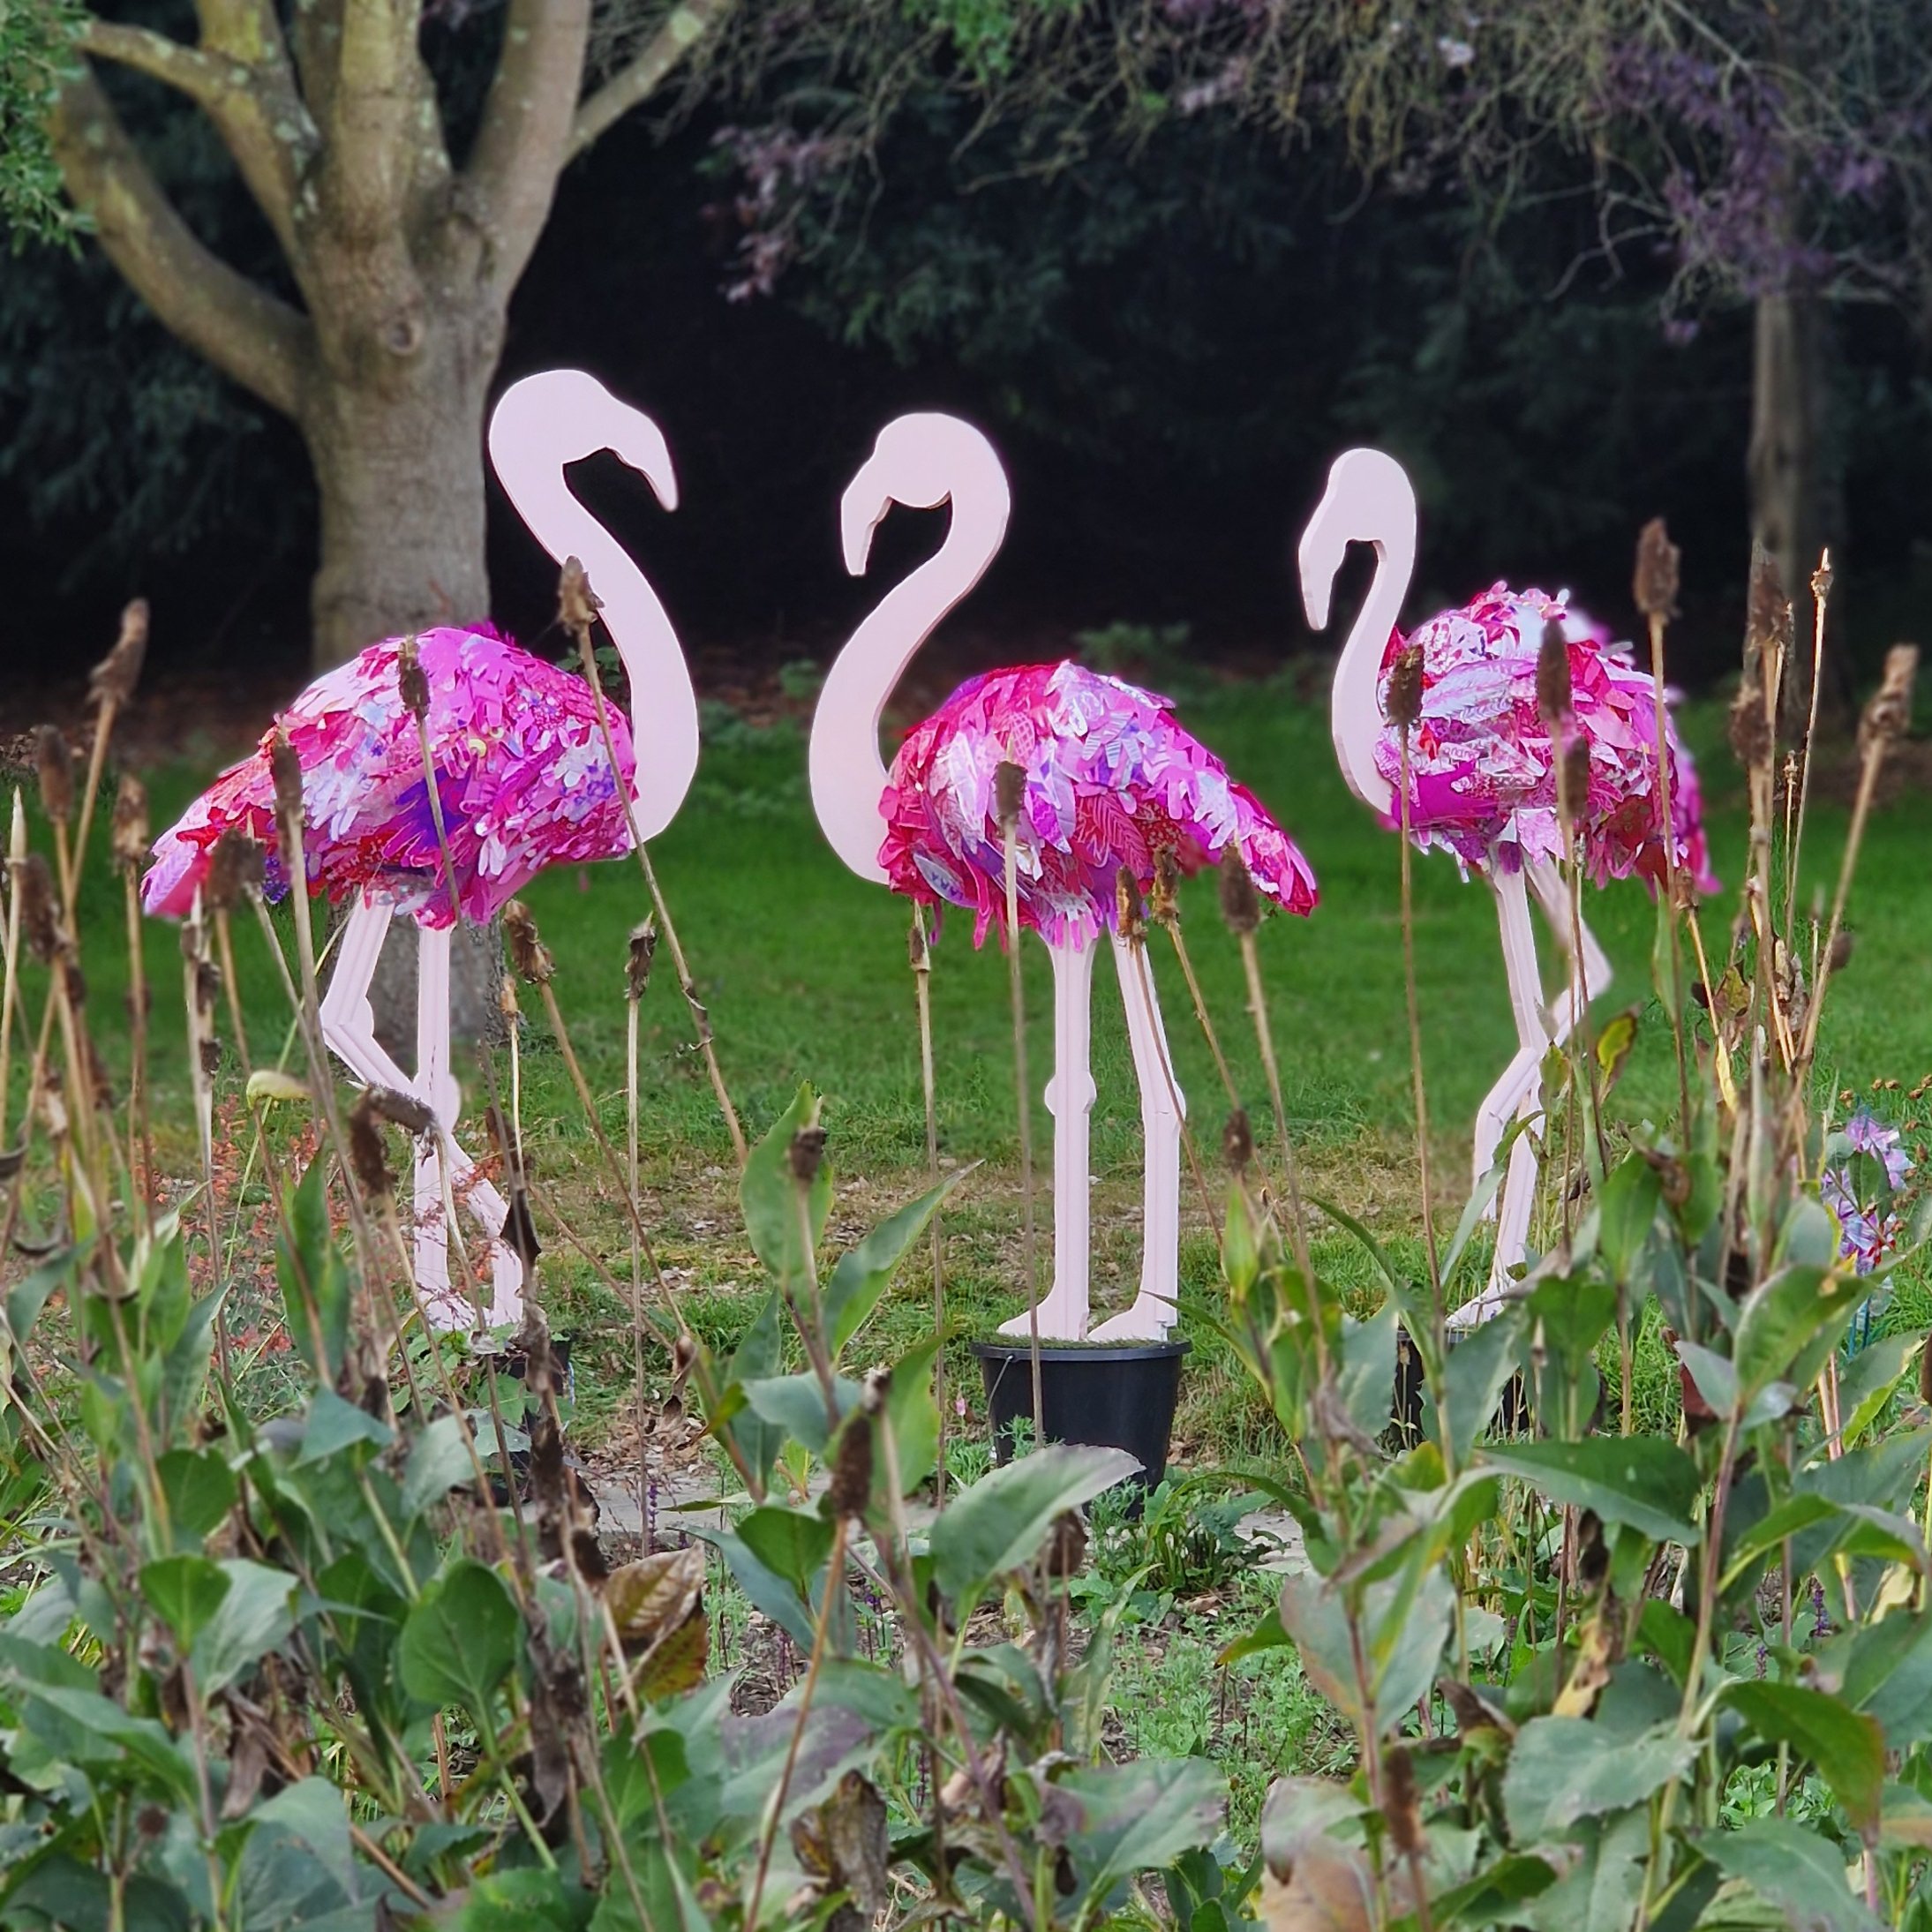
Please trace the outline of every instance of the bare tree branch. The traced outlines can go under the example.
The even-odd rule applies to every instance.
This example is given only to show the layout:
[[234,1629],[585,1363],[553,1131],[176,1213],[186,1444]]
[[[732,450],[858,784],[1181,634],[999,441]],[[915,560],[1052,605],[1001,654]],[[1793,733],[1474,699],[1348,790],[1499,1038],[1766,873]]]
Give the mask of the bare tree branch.
[[[286,254],[296,259],[295,198],[302,167],[315,147],[314,128],[294,88],[292,72],[278,34],[265,44],[259,34],[246,34],[225,41],[210,39],[204,21],[203,45],[193,49],[149,29],[89,19],[79,41],[85,52],[161,80],[195,101],[208,115]],[[259,64],[250,64],[230,47],[259,49]]]
[[590,26],[590,0],[511,0],[505,27],[503,48],[464,177],[490,222],[497,277],[505,288],[515,285],[550,213],[555,184],[570,150],[572,118],[582,81]]
[[418,146],[425,138],[441,148],[433,88],[418,49],[421,0],[345,0],[341,9],[339,51],[327,115],[325,121],[321,196],[336,230],[371,248],[402,247],[412,188],[428,170],[418,169]]
[[585,150],[621,117],[650,97],[699,43],[732,11],[738,0],[681,0],[637,56],[581,104],[573,121],[568,154],[571,159]]
[[229,83],[225,66],[205,53],[146,27],[110,23],[88,18],[79,35],[79,45],[87,54],[106,59],[162,81],[204,107]]
[[69,193],[94,222],[101,245],[117,267],[166,326],[218,368],[285,415],[297,415],[314,339],[308,320],[215,257],[188,229],[158,186],[93,74],[85,72],[64,88],[52,117],[51,136]]

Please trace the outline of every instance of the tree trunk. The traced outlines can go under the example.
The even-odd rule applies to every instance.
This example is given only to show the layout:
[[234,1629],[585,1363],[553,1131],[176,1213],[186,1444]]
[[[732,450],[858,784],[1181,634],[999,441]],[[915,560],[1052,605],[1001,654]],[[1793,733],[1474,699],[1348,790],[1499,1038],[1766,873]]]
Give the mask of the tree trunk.
[[[1809,583],[1825,545],[1839,548],[1840,504],[1829,430],[1831,347],[1827,322],[1819,299],[1800,291],[1759,297],[1754,316],[1752,424],[1747,465],[1753,538],[1775,560],[1795,619],[1796,660],[1785,683],[1787,710],[1801,718],[1811,702],[1814,608]],[[1843,632],[1841,592],[1833,598],[1821,707],[1829,715],[1840,715],[1850,703],[1849,667],[1842,652],[1829,648]],[[1835,556],[1835,570],[1842,585],[1842,565]]]
[[317,384],[300,417],[321,495],[321,560],[312,590],[314,660],[319,670],[343,662],[373,641],[431,624],[474,621],[489,614],[485,553],[484,408],[496,356],[468,356],[439,328],[437,341],[380,386],[328,380]]

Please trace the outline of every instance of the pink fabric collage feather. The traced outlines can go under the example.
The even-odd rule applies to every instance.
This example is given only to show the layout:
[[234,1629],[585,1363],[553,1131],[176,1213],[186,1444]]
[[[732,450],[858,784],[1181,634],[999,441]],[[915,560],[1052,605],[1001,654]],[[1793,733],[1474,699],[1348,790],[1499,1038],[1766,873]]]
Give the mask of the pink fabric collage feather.
[[[417,635],[418,659],[432,697],[426,720],[447,846],[462,916],[485,922],[549,865],[617,857],[630,849],[620,784],[630,784],[635,763],[624,703],[604,704],[619,769],[614,780],[592,691],[582,678],[515,646],[490,627],[427,629]],[[399,911],[435,929],[453,925],[455,914],[427,786],[417,721],[403,706],[398,686],[398,643],[393,639],[373,646],[308,686],[277,718],[303,767],[310,889],[339,902],[360,889],[387,898]],[[236,826],[268,849],[267,890],[276,898],[288,889],[277,859],[267,736],[254,754],[225,771],[154,847],[155,861],[143,884],[148,912],[184,917],[218,838]]]
[[1114,677],[1068,662],[999,670],[968,680],[906,737],[893,762],[881,810],[888,829],[878,858],[895,890],[928,904],[943,902],[974,913],[975,945],[1004,922],[1004,849],[995,811],[995,772],[1006,761],[1026,772],[1017,858],[1019,921],[1054,944],[1084,944],[1116,922],[1116,873],[1125,865],[1145,890],[1152,883],[1158,853],[1171,848],[1186,875],[1237,851],[1263,896],[1285,910],[1306,915],[1317,903],[1316,878],[1305,858],[1250,790],[1230,778],[1222,762],[1178,725],[1169,702]]
[[[1423,652],[1422,714],[1410,744],[1410,824],[1416,845],[1453,853],[1466,872],[1493,862],[1507,869],[1562,854],[1556,803],[1557,746],[1537,712],[1537,664],[1545,622],[1561,622],[1569,648],[1574,732],[1589,746],[1590,779],[1581,832],[1585,872],[1597,883],[1640,875],[1656,885],[1665,868],[1656,820],[1657,719],[1653,678],[1610,633],[1540,590],[1513,591],[1500,582],[1462,609],[1440,613],[1404,637],[1394,632],[1384,655],[1381,687],[1404,643],[1420,643]],[[1702,896],[1719,890],[1710,868],[1695,768],[1667,718],[1674,861]],[[1401,753],[1397,734],[1387,729],[1376,748],[1376,768],[1394,788],[1399,784]]]

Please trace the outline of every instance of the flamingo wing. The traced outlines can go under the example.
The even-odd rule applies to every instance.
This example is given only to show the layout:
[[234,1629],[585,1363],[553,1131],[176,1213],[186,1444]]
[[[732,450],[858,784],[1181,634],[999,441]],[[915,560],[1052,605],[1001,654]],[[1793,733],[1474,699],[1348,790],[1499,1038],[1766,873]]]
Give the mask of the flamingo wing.
[[1178,725],[1166,699],[1070,662],[998,671],[971,680],[908,734],[893,763],[880,808],[887,827],[879,859],[895,889],[928,904],[943,901],[974,912],[975,944],[1004,919],[1004,852],[993,796],[997,766],[1011,761],[1025,771],[1017,867],[1020,921],[1055,943],[1084,943],[1116,921],[1116,876],[1124,865],[1146,891],[1161,853],[1170,850],[1187,873],[1237,851],[1267,898],[1297,914],[1312,911],[1317,899],[1314,874],[1299,850],[1247,788],[1231,782],[1222,762]]
[[[628,725],[616,705],[605,705],[619,769],[613,773],[590,687],[487,630],[443,628],[419,634],[417,651],[431,694],[425,724],[437,792],[432,804],[417,722],[402,703],[397,681],[401,639],[376,644],[307,687],[277,719],[302,765],[308,890],[339,900],[357,891],[380,894],[428,926],[448,926],[457,914],[485,921],[547,864],[610,857],[628,848],[620,786],[630,785],[634,762]],[[253,755],[227,770],[157,843],[142,892],[148,912],[178,917],[188,913],[217,840],[233,828],[267,847],[267,888],[278,897],[289,884],[275,853],[274,793],[267,736]]]

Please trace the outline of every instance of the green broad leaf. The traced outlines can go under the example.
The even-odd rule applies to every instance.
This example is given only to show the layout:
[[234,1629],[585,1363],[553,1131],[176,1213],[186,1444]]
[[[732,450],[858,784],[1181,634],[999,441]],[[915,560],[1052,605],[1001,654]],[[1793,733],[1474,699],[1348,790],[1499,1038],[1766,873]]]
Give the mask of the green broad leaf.
[[473,1559],[458,1559],[423,1592],[405,1618],[398,1642],[397,1664],[402,1686],[413,1698],[438,1708],[457,1704],[487,1726],[492,1726],[495,1693],[515,1662],[522,1627],[516,1605],[496,1572]]
[[1662,1599],[1653,1597],[1644,1600],[1637,1628],[1637,1645],[1661,1663],[1680,1689],[1683,1686],[1695,1647],[1695,1626],[1689,1619]]
[[[940,1416],[934,1393],[934,1364],[940,1344],[937,1336],[928,1336],[908,1350],[892,1366],[880,1425],[890,1432],[902,1495],[909,1495],[933,1473],[936,1462]],[[891,1470],[881,1445],[876,1445],[868,1516],[875,1530],[886,1530],[891,1522]]]
[[299,1468],[319,1462],[360,1446],[372,1451],[387,1447],[395,1438],[392,1426],[337,1394],[332,1388],[321,1387],[312,1396],[295,1467]]
[[1483,1453],[1487,1465],[1525,1480],[1551,1500],[1592,1510],[1603,1522],[1625,1524],[1653,1538],[1694,1546],[1701,1541],[1702,1530],[1690,1518],[1702,1485],[1695,1461],[1674,1443],[1651,1437],[1591,1437],[1580,1441],[1515,1442],[1486,1444]]
[[962,1169],[888,1217],[838,1259],[824,1286],[823,1304],[832,1359],[835,1363],[882,1299],[905,1255],[926,1229],[938,1207],[970,1170]]
[[1397,1268],[1367,1226],[1328,1199],[1310,1196],[1310,1202],[1351,1236],[1368,1255],[1412,1337],[1426,1337],[1433,1334],[1434,1314],[1426,1284],[1417,1282]]
[[768,1568],[791,1584],[801,1596],[809,1598],[815,1583],[830,1554],[834,1535],[833,1523],[818,1514],[769,1505],[750,1510],[736,1525],[738,1536]]
[[1750,1526],[1728,1553],[1728,1561],[1720,1581],[1720,1590],[1727,1591],[1754,1567],[1779,1548],[1787,1538],[1840,1515],[1842,1505],[1815,1493],[1800,1493],[1789,1498]]
[[248,1813],[248,1834],[239,1859],[238,1921],[249,1927],[275,1927],[278,1932],[345,1932],[358,1913],[365,1924],[375,1915],[375,1899],[380,1888],[373,1875],[358,1868],[352,1849],[348,1808],[342,1791],[323,1777],[310,1776],[280,1791]]
[[1772,1260],[1774,1268],[1805,1267],[1830,1269],[1838,1260],[1840,1233],[1834,1216],[1815,1196],[1799,1195],[1792,1203],[1775,1241]]
[[173,1634],[178,1651],[187,1652],[206,1624],[214,1614],[230,1589],[230,1579],[217,1562],[199,1554],[182,1554],[158,1560],[144,1566],[139,1577],[141,1596]]
[[1831,1667],[1841,1675],[1841,1696],[1851,1708],[1868,1712],[1880,1723],[1891,1749],[1901,1751],[1932,1737],[1932,1614],[1898,1613],[1853,1628],[1830,1647]]
[[929,1547],[936,1585],[963,1611],[993,1578],[1021,1566],[1031,1558],[1056,1519],[1139,1471],[1140,1464],[1121,1449],[1053,1444],[990,1472],[958,1495],[932,1525]]
[[1515,1308],[1506,1308],[1463,1335],[1447,1353],[1442,1373],[1447,1423],[1441,1416],[1432,1416],[1431,1432],[1459,1469],[1466,1464],[1476,1442],[1492,1425],[1504,1391],[1515,1370],[1520,1323]]
[[1598,1197],[1598,1248],[1614,1283],[1627,1286],[1649,1242],[1661,1207],[1661,1179],[1656,1169],[1638,1152],[1630,1152],[1613,1168],[1602,1184]]
[[805,1655],[815,1648],[815,1618],[797,1587],[758,1556],[735,1530],[709,1528],[694,1522],[691,1534],[718,1549],[733,1577],[755,1608],[780,1627]]
[[523,1868],[496,1871],[472,1878],[454,1915],[444,1921],[455,1932],[585,1932],[597,1908],[598,1893],[553,1868]]
[[289,1336],[297,1353],[323,1387],[334,1387],[347,1349],[351,1292],[349,1279],[333,1240],[328,1220],[326,1161],[319,1154],[312,1160],[288,1202],[287,1228],[277,1240],[277,1272]]
[[775,1291],[765,1298],[744,1333],[725,1371],[725,1390],[717,1412],[706,1418],[712,1429],[734,1445],[746,1463],[761,1480],[768,1476],[784,1445],[784,1431],[750,1410],[744,1391],[750,1382],[777,1378],[783,1365],[782,1297]]
[[1569,1834],[1573,1853],[1558,1882],[1515,1909],[1507,1922],[1527,1932],[1628,1932],[1635,1925],[1650,1853],[1648,1808],[1618,1815],[1579,1820]]
[[41,1263],[7,1292],[3,1304],[6,1327],[15,1346],[23,1346],[52,1296],[67,1286],[76,1266],[82,1258],[88,1244],[85,1244],[66,1249]]
[[1924,1343],[1924,1337],[1910,1331],[1881,1337],[1869,1342],[1840,1370],[1839,1394],[1842,1444],[1846,1447],[1855,1447],[1866,1432],[1880,1417]]
[[1417,1586],[1400,1577],[1369,1584],[1360,1592],[1360,1620],[1367,1636],[1362,1662],[1368,1673],[1366,1709],[1357,1660],[1356,1644],[1340,1591],[1331,1583],[1308,1572],[1285,1579],[1279,1600],[1279,1622],[1296,1647],[1305,1675],[1331,1705],[1359,1725],[1366,1715],[1379,1735],[1427,1693],[1438,1675],[1442,1651],[1453,1627],[1455,1589],[1441,1571],[1425,1572]]
[[402,1501],[405,1512],[413,1518],[441,1500],[452,1489],[474,1481],[477,1462],[472,1450],[469,1419],[461,1414],[448,1414],[436,1417],[422,1431],[410,1451],[402,1485]]
[[1464,1206],[1440,1264],[1441,1278],[1446,1285],[1453,1280],[1459,1264],[1493,1201],[1504,1178],[1504,1169],[1500,1165],[1492,1168],[1477,1184]]
[[1372,1440],[1388,1428],[1396,1365],[1397,1311],[1393,1301],[1387,1301],[1373,1317],[1363,1323],[1344,1318],[1342,1342],[1342,1361],[1337,1378],[1341,1396],[1352,1423]]
[[1512,1747],[1501,1795],[1513,1843],[1520,1846],[1561,1841],[1577,1819],[1622,1811],[1643,1803],[1663,1785],[1683,1776],[1697,1756],[1697,1740],[1679,1736],[1673,1725],[1658,1725],[1628,1739],[1616,1739],[1594,1721],[1563,1715],[1535,1718],[1522,1727]]
[[1695,1342],[1680,1339],[1676,1343],[1676,1353],[1702,1397],[1716,1417],[1727,1420],[1738,1412],[1739,1390],[1736,1372],[1730,1359]]
[[1854,1274],[1837,1273],[1829,1267],[1807,1264],[1784,1268],[1752,1291],[1740,1308],[1732,1351],[1742,1401],[1748,1403],[1772,1382],[1784,1381],[1802,1390],[1815,1379],[1858,1306],[1866,1299],[1869,1289]]
[[808,1261],[822,1241],[832,1199],[832,1176],[829,1161],[821,1161],[801,1211],[801,1188],[791,1171],[790,1154],[794,1137],[802,1130],[818,1126],[820,1102],[808,1085],[801,1085],[792,1104],[750,1152],[740,1184],[740,1205],[751,1245],[770,1274],[804,1304]]
[[1705,1833],[1697,1847],[1729,1877],[1740,1881],[1784,1915],[1788,1924],[1820,1932],[1878,1932],[1880,1922],[1852,1892],[1844,1856],[1832,1841],[1814,1830],[1783,1820],[1765,1818],[1749,1822],[1736,1830]]
[[197,1801],[198,1778],[187,1743],[176,1739],[155,1719],[132,1715],[97,1691],[56,1683],[19,1684],[15,1686],[13,1696],[22,1729],[40,1740],[53,1756],[79,1765],[116,1767],[131,1764],[145,1775],[150,1787],[165,1792],[177,1804],[192,1805]]
[[289,1573],[243,1559],[231,1559],[220,1563],[229,1587],[192,1643],[191,1657],[202,1693],[208,1696],[232,1683],[286,1640],[294,1627],[293,1598],[297,1582]]
[[1244,1658],[1276,1649],[1293,1647],[1293,1641],[1282,1621],[1279,1606],[1272,1606],[1253,1629],[1231,1641],[1216,1654],[1216,1665],[1223,1668]]
[[1524,1853],[1507,1853],[1494,1864],[1436,1895],[1431,1909],[1433,1925],[1445,1928],[1460,1926],[1480,1927],[1512,1923],[1516,1916],[1511,1909],[1539,1896],[1555,1882],[1557,1874],[1545,1860]]
[[1642,1008],[1633,1007],[1607,1018],[1597,1033],[1595,1052],[1606,1094],[1618,1079],[1636,1041]]
[[1138,1872],[1156,1869],[1191,1848],[1209,1846],[1221,1831],[1228,1785],[1220,1772],[1199,1759],[1147,1759],[1070,1770],[1053,1782],[1056,1821],[1064,1816],[1067,1849],[1079,1884],[1066,1908],[1070,1921],[1078,1922],[1084,1902],[1103,1899],[1117,1882]]
[[1726,1687],[1722,1701],[1765,1741],[1788,1745],[1794,1754],[1811,1762],[1833,1792],[1854,1828],[1862,1834],[1877,1830],[1885,1765],[1885,1740],[1881,1725],[1869,1714],[1852,1710],[1838,1698],[1796,1685],[1747,1680]]
[[1222,1273],[1232,1300],[1238,1304],[1251,1292],[1259,1274],[1259,1245],[1252,1211],[1241,1187],[1230,1187],[1224,1223],[1222,1252]]
[[1896,1781],[1888,1781],[1884,1788],[1879,1838],[1882,1846],[1922,1852],[1932,1848],[1932,1800],[1913,1788]]
[[198,1450],[181,1448],[167,1452],[156,1461],[156,1475],[176,1540],[199,1545],[222,1522],[235,1503],[239,1490],[237,1477],[219,1452],[211,1448]]
[[[781,1440],[797,1441],[816,1455],[822,1455],[831,1438],[833,1427],[823,1388],[815,1373],[807,1372],[791,1375],[748,1380],[742,1384],[747,1403],[751,1412],[778,1432]],[[862,1394],[860,1385],[847,1378],[836,1377],[833,1387],[841,1420],[851,1413]]]

